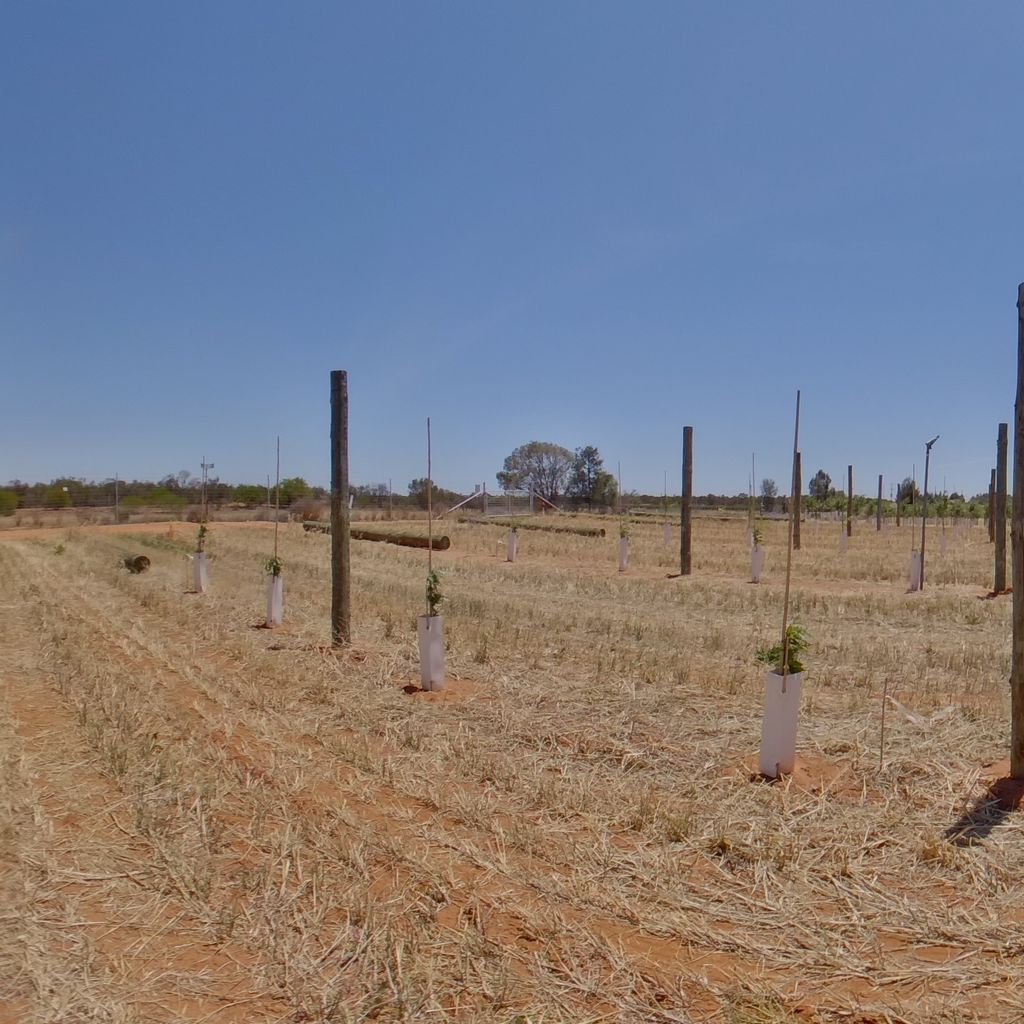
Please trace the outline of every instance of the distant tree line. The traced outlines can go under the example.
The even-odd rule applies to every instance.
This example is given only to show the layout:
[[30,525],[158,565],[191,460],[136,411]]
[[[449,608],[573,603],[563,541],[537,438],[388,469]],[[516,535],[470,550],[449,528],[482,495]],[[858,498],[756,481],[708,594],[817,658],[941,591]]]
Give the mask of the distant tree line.
[[[534,492],[564,508],[604,511],[616,507],[618,492],[615,478],[605,470],[598,448],[588,445],[571,450],[550,442],[531,442],[517,448],[506,458],[497,479],[500,490],[522,493]],[[47,482],[28,483],[14,479],[0,489],[0,515],[8,515],[22,509],[114,506],[114,480],[90,481],[81,478],[60,477]],[[119,502],[127,510],[146,506],[174,509],[201,503],[202,481],[184,469],[155,481],[118,481]],[[409,482],[406,494],[391,493],[386,482],[350,486],[354,508],[427,508],[427,479],[417,478]],[[274,485],[244,483],[230,484],[213,477],[206,482],[207,499],[211,507],[238,506],[253,508],[275,503]],[[820,468],[809,481],[802,507],[809,513],[837,511],[846,514],[846,493],[833,487],[830,475]],[[987,514],[988,492],[969,497],[955,493],[929,495],[929,514],[942,517],[981,517]],[[326,500],[330,492],[297,476],[281,480],[281,505],[286,508],[303,499]],[[920,492],[915,482],[907,477],[898,486],[896,500],[883,499],[883,516],[894,516],[898,502],[902,515],[912,515],[920,508]],[[748,510],[752,496],[742,493],[694,495],[692,503],[696,509]],[[764,478],[756,503],[760,512],[787,512],[789,495],[780,495],[776,481]],[[441,512],[468,496],[432,482],[431,506]],[[666,502],[662,495],[629,492],[622,495],[624,506],[659,508]],[[854,515],[872,515],[875,509],[876,496],[854,495]],[[667,503],[678,509],[677,496]]]

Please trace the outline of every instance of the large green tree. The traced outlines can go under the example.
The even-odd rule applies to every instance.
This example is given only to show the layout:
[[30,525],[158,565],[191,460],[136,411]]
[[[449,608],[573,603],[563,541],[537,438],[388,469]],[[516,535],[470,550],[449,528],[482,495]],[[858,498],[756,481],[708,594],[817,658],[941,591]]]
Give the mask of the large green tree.
[[282,479],[280,485],[281,504],[287,505],[301,498],[310,496],[311,492],[310,485],[301,477]]
[[589,509],[595,502],[595,489],[603,469],[603,461],[597,448],[593,446],[585,446],[575,449],[569,474],[565,494],[579,504],[586,504]]
[[824,501],[834,493],[831,486],[831,477],[823,469],[819,469],[811,479],[808,488],[809,497]]
[[498,485],[505,491],[533,491],[550,501],[555,501],[563,494],[574,463],[574,454],[562,446],[549,442],[532,441],[515,449],[504,461],[503,470],[497,474]]

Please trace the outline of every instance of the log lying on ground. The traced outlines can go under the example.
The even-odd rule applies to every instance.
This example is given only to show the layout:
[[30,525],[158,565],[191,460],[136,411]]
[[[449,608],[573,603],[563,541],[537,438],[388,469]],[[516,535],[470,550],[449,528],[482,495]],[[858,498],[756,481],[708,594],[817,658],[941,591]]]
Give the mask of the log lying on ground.
[[[350,528],[350,539],[355,540],[361,540],[390,543],[395,545],[418,548],[430,548],[441,551],[446,550],[451,546],[450,538],[445,535],[432,537],[432,542],[425,536],[413,534],[391,533],[387,532]],[[304,530],[311,532],[320,532],[330,534],[331,529],[329,524],[315,523],[303,523]]]
[[149,558],[144,555],[138,555],[136,556],[128,556],[123,559],[123,565],[130,573],[137,574],[143,573],[149,569],[151,563]]
[[505,519],[462,518],[460,522],[478,525],[488,525],[499,526],[507,529],[512,526],[519,530],[528,530],[557,533],[563,533],[591,537],[602,537],[606,536],[605,528],[562,525],[552,525],[529,523]]

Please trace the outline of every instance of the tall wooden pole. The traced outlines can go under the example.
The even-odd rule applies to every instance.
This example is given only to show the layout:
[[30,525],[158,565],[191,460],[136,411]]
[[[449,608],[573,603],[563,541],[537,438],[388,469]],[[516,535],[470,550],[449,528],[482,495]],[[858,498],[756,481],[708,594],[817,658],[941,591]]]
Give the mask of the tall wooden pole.
[[848,490],[847,513],[846,532],[848,537],[852,536],[853,506],[853,466],[848,464]]
[[351,643],[350,585],[351,581],[348,492],[349,492],[347,371],[331,370],[331,521],[332,543],[332,644],[337,647]]
[[919,589],[923,591],[925,583],[925,558],[926,530],[928,511],[928,485],[931,448],[938,439],[938,435],[926,444],[926,456],[923,495],[922,530],[920,556],[920,570]]
[[796,451],[794,457],[794,477],[792,489],[792,502],[794,506],[793,533],[793,544],[794,550],[801,550],[801,512],[802,490],[802,457],[800,452]]
[[994,514],[996,479],[996,470],[994,467],[991,472],[988,496],[987,520],[988,534],[990,543],[994,543],[995,537],[995,518]]
[[994,593],[1002,593],[1006,588],[1006,544],[1007,526],[1006,522],[1007,502],[1007,455],[1008,443],[1007,438],[1008,424],[1000,423],[998,427],[997,448],[997,461],[995,517],[995,550]]
[[690,575],[692,570],[691,551],[691,513],[693,458],[693,426],[684,426],[683,436],[681,519],[680,560],[680,575]]
[[882,512],[883,490],[883,475],[879,473],[878,482],[878,492],[876,510],[876,531],[881,531],[882,527]]
[[895,517],[896,521],[896,526],[898,529],[901,525],[901,512],[902,490],[902,484],[898,484],[896,488],[896,513]]
[[1012,567],[1013,597],[1012,618],[1010,772],[1014,779],[1024,779],[1024,282],[1018,288],[1018,332],[1017,383],[1015,409],[1014,469],[1013,478]]

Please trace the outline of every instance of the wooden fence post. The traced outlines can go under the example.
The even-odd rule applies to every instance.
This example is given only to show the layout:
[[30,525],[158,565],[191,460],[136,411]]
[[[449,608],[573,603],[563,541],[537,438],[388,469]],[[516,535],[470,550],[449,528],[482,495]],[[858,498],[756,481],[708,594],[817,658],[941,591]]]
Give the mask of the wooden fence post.
[[1007,457],[1008,441],[1007,437],[1008,425],[1001,422],[998,426],[997,449],[996,493],[995,516],[995,566],[993,591],[998,594],[1006,590],[1006,544],[1007,526],[1006,522],[1007,502]]
[[1015,779],[1024,779],[1024,282],[1018,288],[1018,348],[1017,383],[1015,408],[1014,472],[1013,476],[1012,571],[1013,592],[1012,621],[1010,774]]
[[692,492],[693,426],[684,426],[683,435],[681,522],[680,559],[680,575],[690,575],[692,566],[691,555],[691,506]]
[[332,616],[331,621],[332,643],[335,647],[351,643],[349,507],[348,418],[347,370],[331,370],[331,517],[332,551],[331,571],[332,587]]
[[846,532],[848,537],[852,536],[853,506],[853,465],[848,465],[848,490],[847,513]]

